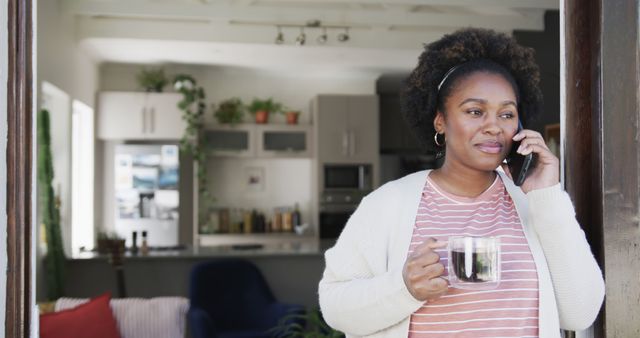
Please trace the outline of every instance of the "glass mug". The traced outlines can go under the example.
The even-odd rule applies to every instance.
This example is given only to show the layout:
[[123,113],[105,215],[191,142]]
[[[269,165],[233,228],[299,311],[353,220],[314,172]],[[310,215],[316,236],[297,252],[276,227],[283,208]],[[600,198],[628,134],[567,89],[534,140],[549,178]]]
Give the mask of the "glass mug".
[[497,288],[500,282],[501,266],[501,260],[500,239],[496,237],[481,237],[453,236],[448,238],[448,270],[449,282],[452,287],[463,289],[476,290],[488,290]]

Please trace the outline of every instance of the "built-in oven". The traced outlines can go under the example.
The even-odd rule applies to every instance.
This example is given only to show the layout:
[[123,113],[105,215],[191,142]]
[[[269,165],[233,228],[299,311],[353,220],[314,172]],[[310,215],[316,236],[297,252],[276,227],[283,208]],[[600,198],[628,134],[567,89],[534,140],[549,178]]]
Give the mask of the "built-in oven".
[[320,206],[319,219],[319,235],[321,239],[334,239],[338,238],[352,213],[356,210],[357,204],[325,204]]
[[324,164],[323,169],[323,185],[324,191],[346,190],[371,191],[373,185],[372,170],[371,164]]
[[334,239],[338,237],[343,229],[352,213],[355,211],[362,198],[372,191],[373,183],[372,164],[323,164],[323,170],[322,189],[320,195],[319,226],[320,239]]
[[352,190],[338,190],[340,191],[325,190],[322,194],[320,199],[319,222],[319,233],[321,239],[336,239],[340,234],[350,216],[356,209],[363,197],[371,191],[367,190]]

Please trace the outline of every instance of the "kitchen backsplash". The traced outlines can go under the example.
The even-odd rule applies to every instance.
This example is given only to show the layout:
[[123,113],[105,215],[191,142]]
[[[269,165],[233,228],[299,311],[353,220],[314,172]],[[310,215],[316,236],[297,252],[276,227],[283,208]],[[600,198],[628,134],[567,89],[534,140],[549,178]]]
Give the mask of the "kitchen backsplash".
[[262,159],[218,158],[214,157],[209,160],[208,167],[210,190],[214,193],[216,207],[229,208],[255,209],[268,214],[278,207],[299,205],[302,219],[306,222],[311,219],[310,211],[312,194],[311,190],[312,184],[312,163],[310,159]]

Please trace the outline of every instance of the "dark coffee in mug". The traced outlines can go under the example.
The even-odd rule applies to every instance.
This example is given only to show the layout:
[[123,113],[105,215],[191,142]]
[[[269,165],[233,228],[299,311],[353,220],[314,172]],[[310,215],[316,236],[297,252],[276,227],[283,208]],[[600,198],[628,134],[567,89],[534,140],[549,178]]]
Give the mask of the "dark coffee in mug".
[[467,282],[484,282],[489,281],[482,278],[485,276],[491,276],[492,262],[495,258],[495,252],[490,253],[488,252],[475,252],[471,254],[472,263],[468,271],[465,262],[465,252],[461,251],[452,251],[452,262],[453,272],[460,281]]
[[497,288],[500,282],[500,238],[491,237],[452,236],[448,240],[448,272],[449,282],[452,287],[456,288],[478,290],[487,290]]

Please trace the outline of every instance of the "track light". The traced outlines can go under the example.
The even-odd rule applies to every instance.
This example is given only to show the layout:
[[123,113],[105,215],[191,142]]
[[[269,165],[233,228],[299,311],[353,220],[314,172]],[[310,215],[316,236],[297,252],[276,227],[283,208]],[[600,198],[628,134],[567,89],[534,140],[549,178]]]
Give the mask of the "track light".
[[289,24],[280,24],[276,25],[277,29],[277,34],[274,40],[275,44],[281,45],[285,43],[285,39],[283,31],[283,28],[300,28],[300,33],[295,39],[294,43],[300,46],[306,45],[307,40],[307,36],[304,28],[313,30],[318,29],[322,29],[322,33],[315,38],[318,45],[323,45],[328,43],[329,39],[328,30],[344,30],[344,32],[337,35],[336,40],[343,43],[350,40],[349,31],[350,27],[346,26],[332,25],[324,25],[318,20],[309,20],[305,25]]
[[348,32],[348,28],[345,28],[345,32],[338,35],[337,37],[338,41],[343,42],[344,42],[348,41],[350,37],[349,38]]
[[324,44],[326,43],[328,39],[326,31],[326,28],[323,27],[323,32],[319,37],[318,35],[317,42],[320,44]]
[[304,29],[302,26],[300,29],[301,32],[296,39],[296,44],[303,46],[306,42],[306,34],[304,33]]
[[278,33],[276,38],[275,41],[276,44],[283,44],[284,42],[284,36],[283,34],[280,26],[278,26]]

